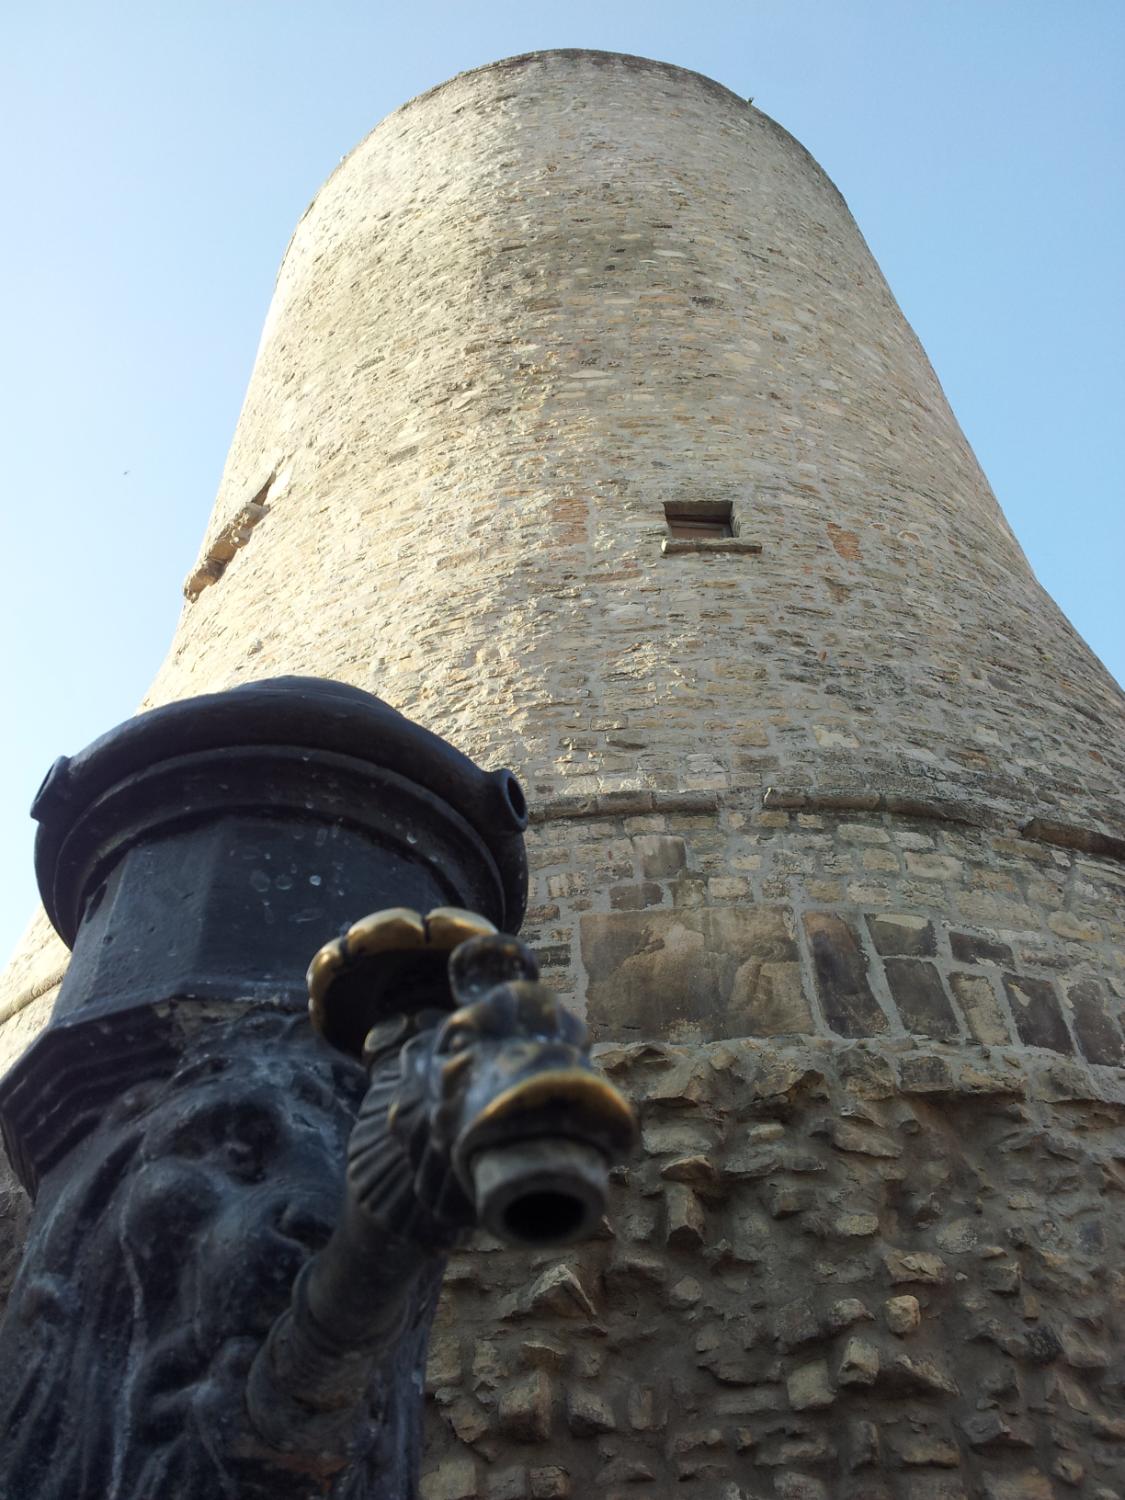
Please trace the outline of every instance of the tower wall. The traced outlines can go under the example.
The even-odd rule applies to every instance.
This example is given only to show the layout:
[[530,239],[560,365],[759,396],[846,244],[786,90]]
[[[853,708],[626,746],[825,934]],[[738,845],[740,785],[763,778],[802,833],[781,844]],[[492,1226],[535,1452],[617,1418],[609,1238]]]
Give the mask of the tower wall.
[[[516,769],[533,801],[531,942],[603,1044],[603,1061],[641,1102],[646,1154],[624,1177],[604,1241],[533,1267],[481,1246],[455,1262],[432,1362],[431,1500],[607,1495],[1008,1497],[1100,1492],[1123,1434],[1119,1285],[1108,1248],[1125,1236],[1107,1209],[1121,1181],[1123,698],[1034,579],[915,339],[833,184],[782,128],[709,79],[639,58],[547,52],[463,75],[396,111],[343,162],[306,212],[287,251],[213,516],[152,704],[282,672],[316,672],[366,686],[475,757]],[[55,953],[35,941],[13,973],[7,1041],[18,1044],[49,1005]],[[670,538],[665,510],[731,505],[733,538]]]

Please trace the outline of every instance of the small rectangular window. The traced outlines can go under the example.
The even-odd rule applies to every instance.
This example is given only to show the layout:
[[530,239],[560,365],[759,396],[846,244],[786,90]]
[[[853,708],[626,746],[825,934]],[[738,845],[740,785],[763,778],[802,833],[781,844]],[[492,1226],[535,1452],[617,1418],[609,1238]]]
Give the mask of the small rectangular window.
[[734,536],[731,502],[670,502],[665,504],[664,510],[668,536],[679,539],[706,538],[711,539],[728,538]]

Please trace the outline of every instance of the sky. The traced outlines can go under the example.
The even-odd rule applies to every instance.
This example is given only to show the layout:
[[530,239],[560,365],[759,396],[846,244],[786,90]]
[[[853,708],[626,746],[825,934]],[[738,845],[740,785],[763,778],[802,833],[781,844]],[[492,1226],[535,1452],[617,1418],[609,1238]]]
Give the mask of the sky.
[[805,144],[838,185],[928,355],[1039,579],[1118,679],[1125,678],[1122,311],[1125,304],[1125,6],[1118,0],[674,0],[569,0],[569,4],[324,0],[147,0],[143,2],[0,4],[0,138],[4,143],[4,229],[0,237],[0,533],[5,561],[0,599],[0,653],[8,730],[0,739],[0,955],[13,946],[35,903],[28,805],[46,768],[133,712],[167,650],[235,425],[279,261],[300,214],[337,161],[393,108],[460,71],[527,50],[576,46],[635,53],[699,70],[752,100]]

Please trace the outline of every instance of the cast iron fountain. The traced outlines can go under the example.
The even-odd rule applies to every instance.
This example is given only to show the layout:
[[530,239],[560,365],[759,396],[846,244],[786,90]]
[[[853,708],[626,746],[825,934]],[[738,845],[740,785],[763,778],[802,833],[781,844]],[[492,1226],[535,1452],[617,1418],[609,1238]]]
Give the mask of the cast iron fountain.
[[526,895],[524,796],[511,772],[489,773],[372,696],[338,683],[294,677],[157,708],[54,766],[36,800],[38,877],[47,912],[74,955],[49,1026],[0,1085],[0,1122],[11,1163],[36,1200],[29,1243],[0,1336],[0,1489],[3,1500],[265,1500],[409,1500],[417,1494],[422,1382],[429,1329],[448,1251],[477,1224],[517,1247],[564,1244],[591,1233],[603,1215],[608,1170],[633,1144],[630,1108],[590,1063],[585,1029],[540,983],[533,953],[516,939]]

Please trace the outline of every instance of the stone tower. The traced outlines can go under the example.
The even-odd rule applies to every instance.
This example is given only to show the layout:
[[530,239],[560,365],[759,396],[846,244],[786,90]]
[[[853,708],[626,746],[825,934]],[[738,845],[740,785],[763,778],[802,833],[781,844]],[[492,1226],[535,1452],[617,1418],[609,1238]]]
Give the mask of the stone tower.
[[[525,932],[560,992],[590,1020],[605,1068],[639,1101],[645,1151],[622,1178],[603,1240],[532,1264],[480,1244],[454,1262],[432,1354],[431,1500],[676,1496],[955,1500],[1117,1495],[1125,1426],[1121,1272],[1123,1161],[1121,693],[1036,581],[840,194],[797,141],[737,96],[697,74],[630,56],[555,51],[512,59],[455,78],[390,115],[337,169],[302,218],[284,259],[245,403],[174,645],[147,701],[161,702],[279,673],[323,673],[370,689],[484,763],[512,765],[533,799],[533,899]],[[61,949],[34,941],[11,972],[4,1041],[16,1050],[48,1013]]]

